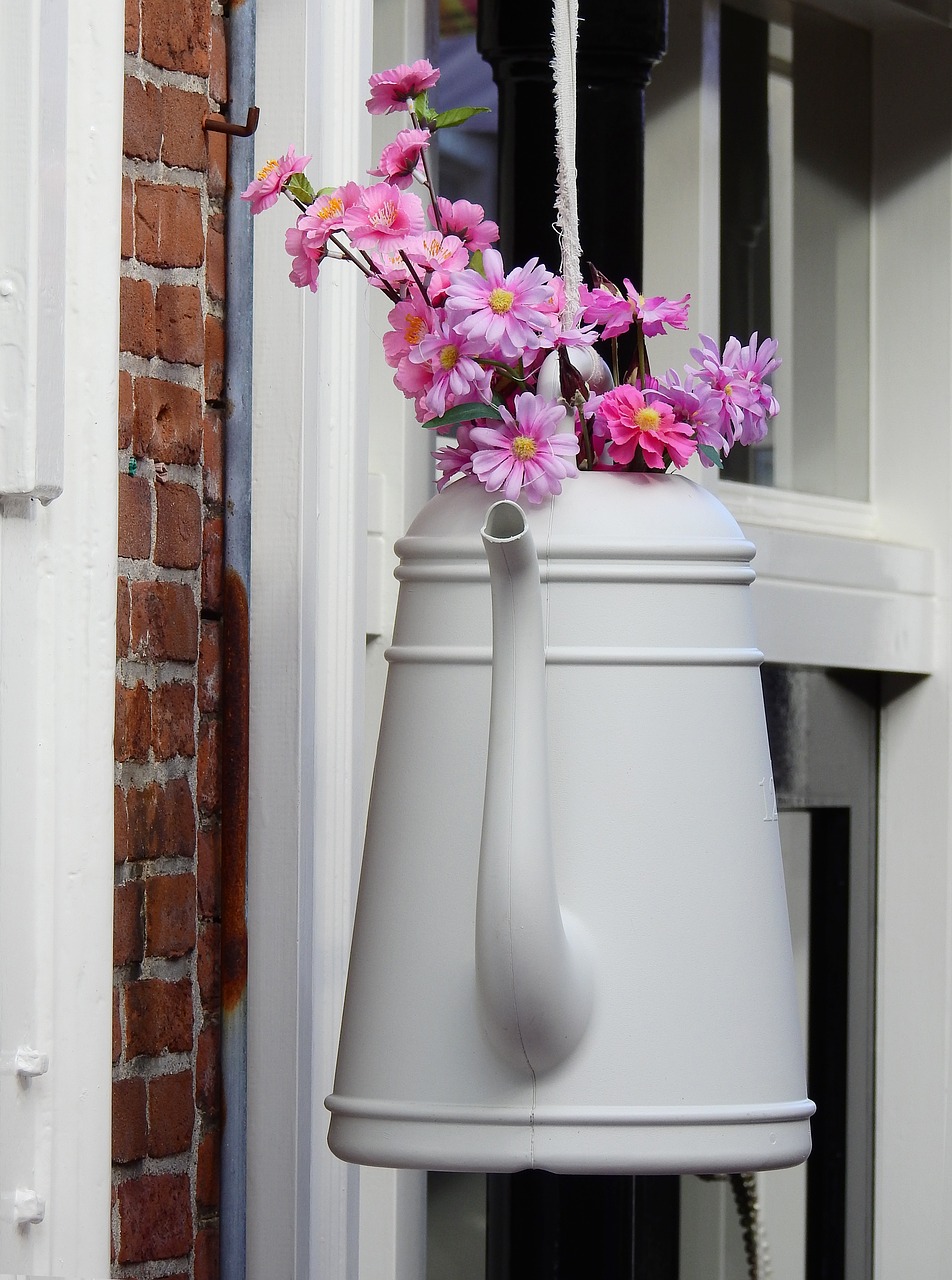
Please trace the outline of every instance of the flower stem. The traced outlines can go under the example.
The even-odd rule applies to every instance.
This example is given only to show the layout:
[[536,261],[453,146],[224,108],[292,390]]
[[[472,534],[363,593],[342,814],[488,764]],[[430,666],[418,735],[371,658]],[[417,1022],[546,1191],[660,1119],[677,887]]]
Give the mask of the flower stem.
[[406,266],[418,288],[423,299],[427,306],[432,305],[423,282],[418,274],[414,265],[410,260],[402,247],[399,251],[401,258]]

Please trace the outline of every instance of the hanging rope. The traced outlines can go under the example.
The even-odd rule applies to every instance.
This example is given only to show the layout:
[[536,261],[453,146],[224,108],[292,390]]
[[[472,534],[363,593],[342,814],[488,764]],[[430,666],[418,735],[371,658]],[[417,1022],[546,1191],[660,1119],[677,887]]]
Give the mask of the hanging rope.
[[570,324],[578,308],[581,279],[581,250],[579,230],[576,154],[576,106],[577,102],[576,63],[578,24],[578,0],[553,0],[553,58],[551,64],[554,76],[557,172],[555,208],[557,229],[562,255],[561,273],[565,284],[565,319]]

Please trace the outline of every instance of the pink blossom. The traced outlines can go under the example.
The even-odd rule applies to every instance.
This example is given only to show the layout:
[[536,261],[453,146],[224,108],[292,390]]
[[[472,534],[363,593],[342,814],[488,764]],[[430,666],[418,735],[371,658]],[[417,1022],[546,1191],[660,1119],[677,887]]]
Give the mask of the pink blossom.
[[445,235],[432,231],[407,240],[406,252],[411,261],[429,271],[455,272],[467,267],[469,260],[469,253],[457,235]]
[[623,297],[606,289],[599,287],[592,289],[583,284],[580,289],[580,299],[583,309],[583,317],[587,322],[601,326],[602,336],[606,341],[623,333],[630,327],[634,320],[630,301]]
[[286,181],[292,174],[303,171],[310,160],[310,156],[296,156],[294,147],[290,146],[285,155],[278,159],[271,159],[261,168],[256,176],[241,194],[242,199],[250,201],[253,216],[275,204]]
[[465,200],[451,202],[444,197],[438,197],[436,210],[431,206],[429,213],[430,219],[434,226],[442,226],[444,232],[456,234],[471,252],[484,250],[499,239],[499,230],[496,223],[486,220],[482,206]]
[[661,296],[646,298],[635,291],[629,280],[625,279],[624,283],[632,301],[636,316],[641,320],[644,336],[648,338],[659,335],[672,328],[682,330],[686,329],[690,298],[690,293],[679,300],[671,300]]
[[626,278],[624,284],[626,292],[624,296],[601,287],[591,289],[583,285],[581,291],[581,299],[584,309],[584,318],[588,321],[602,326],[602,337],[607,340],[625,332],[635,320],[641,320],[644,336],[648,338],[660,335],[668,328],[686,329],[690,294],[676,301],[660,296],[646,298],[636,291],[630,280]]
[[312,203],[299,221],[299,226],[308,233],[315,245],[324,245],[331,234],[342,229],[345,211],[359,199],[362,189],[356,182],[352,181],[327,194],[319,195]]
[[397,187],[387,183],[380,183],[361,190],[360,198],[344,212],[343,227],[356,248],[371,251],[382,250],[387,246],[405,242],[408,237],[419,234],[423,230],[424,218],[422,204],[415,194],[403,192]]
[[316,292],[320,262],[326,257],[326,249],[312,241],[307,232],[301,228],[302,216],[298,218],[297,225],[288,229],[286,233],[285,244],[286,250],[293,259],[292,268],[288,278],[298,287],[309,287],[312,292]]
[[401,64],[393,68],[371,75],[370,79],[371,97],[366,103],[367,110],[373,115],[390,113],[407,108],[407,103],[437,83],[440,73],[438,69],[434,69],[427,59],[419,59],[411,65]]
[[394,369],[411,351],[430,330],[434,320],[431,310],[417,292],[413,292],[407,299],[396,304],[388,314],[391,330],[383,335],[382,339],[386,361]]
[[724,414],[719,397],[707,385],[689,379],[683,385],[675,371],[670,369],[658,385],[658,398],[664,400],[672,409],[676,418],[692,427],[698,446],[699,457],[704,466],[714,466],[715,462],[700,446],[706,446],[719,454],[728,454],[733,440],[733,429],[730,419]]
[[665,450],[676,467],[684,466],[697,449],[692,428],[686,423],[677,421],[671,406],[651,391],[645,393],[629,384],[623,384],[602,395],[596,411],[596,423],[606,428],[611,438],[608,451],[615,462],[623,466],[631,462],[639,448],[649,469],[664,470],[667,465],[664,456]]
[[732,425],[731,443],[752,444],[763,438],[767,429],[767,420],[776,414],[779,407],[768,385],[761,380],[781,364],[775,356],[777,345],[775,340],[766,340],[758,346],[756,331],[747,346],[742,347],[736,337],[729,338],[722,352],[708,335],[700,335],[701,347],[690,351],[701,368],[686,367],[686,371],[695,382],[705,384],[716,397]]
[[505,275],[501,255],[489,247],[483,254],[484,275],[471,269],[460,272],[448,292],[445,305],[451,321],[464,336],[483,341],[488,352],[498,353],[503,359],[516,360],[525,351],[551,344],[556,326],[550,307],[553,294],[552,276],[535,258]]
[[393,142],[383,149],[378,168],[368,171],[372,176],[383,177],[399,188],[404,189],[411,185],[422,156],[429,144],[431,135],[428,129],[410,129],[400,131]]
[[545,497],[561,493],[561,480],[577,474],[575,459],[579,445],[574,433],[558,431],[565,415],[562,406],[545,400],[528,391],[515,397],[513,414],[501,406],[502,422],[497,426],[476,426],[471,431],[471,439],[478,448],[472,459],[472,471],[489,492],[503,491],[506,498],[514,501],[522,491],[531,503],[540,503]]
[[437,488],[440,492],[451,481],[457,477],[472,474],[473,455],[477,448],[471,438],[472,427],[467,424],[459,424],[456,431],[457,439],[455,446],[447,445],[432,453],[441,476],[437,483]]
[[480,400],[488,404],[491,399],[491,371],[483,368],[473,357],[480,353],[479,345],[455,332],[446,320],[437,321],[430,333],[422,337],[416,346],[409,351],[408,357],[411,362],[428,366],[432,376],[432,382],[423,396],[423,406],[429,418],[440,417],[454,404]]

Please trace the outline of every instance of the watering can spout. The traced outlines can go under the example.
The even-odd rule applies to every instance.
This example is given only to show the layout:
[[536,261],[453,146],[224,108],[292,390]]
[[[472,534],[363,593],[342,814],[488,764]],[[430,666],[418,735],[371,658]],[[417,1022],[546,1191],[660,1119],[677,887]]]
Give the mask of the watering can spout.
[[576,1049],[589,1021],[592,1001],[591,969],[584,936],[579,923],[561,909],[557,891],[551,828],[546,721],[545,655],[539,566],[531,530],[523,510],[513,501],[498,501],[488,512],[482,534],[490,571],[493,623],[493,660],[490,726],[476,905],[476,976],[484,1029],[497,1052],[513,1064],[539,1074],[561,1063]]

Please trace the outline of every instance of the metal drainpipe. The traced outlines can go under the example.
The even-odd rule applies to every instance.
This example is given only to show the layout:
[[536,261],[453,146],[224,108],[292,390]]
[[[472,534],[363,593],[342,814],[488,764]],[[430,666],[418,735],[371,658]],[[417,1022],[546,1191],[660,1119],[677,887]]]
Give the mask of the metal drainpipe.
[[[223,666],[221,898],[221,955],[222,1001],[221,1050],[222,1104],[220,1215],[220,1280],[246,1280],[247,1067],[247,878],[250,566],[251,552],[253,230],[247,206],[239,196],[254,174],[254,144],[252,138],[232,138],[229,143],[226,207],[226,355],[224,433],[224,562],[222,648]],[[228,21],[229,116],[233,122],[243,121],[254,102],[256,0],[231,0]]]

